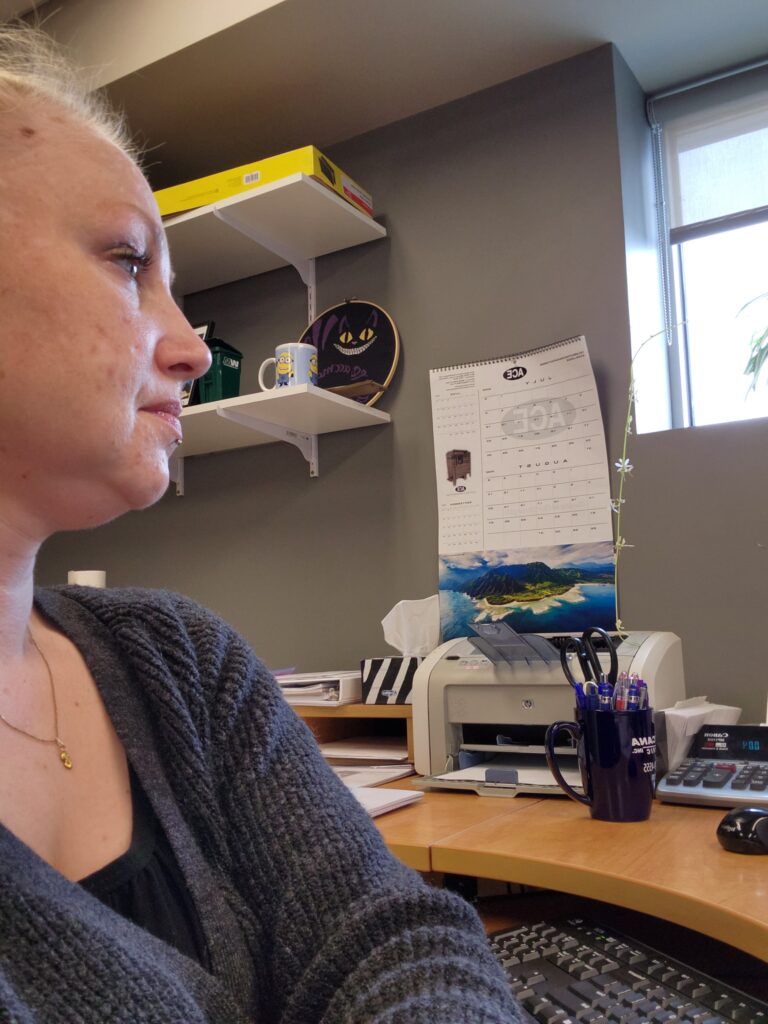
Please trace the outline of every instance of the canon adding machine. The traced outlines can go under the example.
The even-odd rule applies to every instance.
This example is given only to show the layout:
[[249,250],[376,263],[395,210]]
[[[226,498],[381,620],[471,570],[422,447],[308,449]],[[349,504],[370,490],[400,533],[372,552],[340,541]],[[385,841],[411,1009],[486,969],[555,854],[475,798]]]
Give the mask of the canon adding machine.
[[[415,770],[424,777],[419,784],[424,788],[468,789],[483,795],[511,796],[534,793],[563,795],[546,766],[543,743],[547,726],[556,721],[574,719],[574,691],[565,678],[559,659],[559,648],[568,640],[568,634],[516,634],[521,642],[500,652],[479,637],[454,639],[443,644],[427,656],[416,671],[413,688],[413,719]],[[611,638],[617,651],[619,672],[637,673],[648,685],[649,705],[657,711],[670,707],[685,697],[681,639],[671,632],[635,632]],[[562,747],[560,760],[573,755],[572,769],[563,771],[566,778],[575,787],[582,785],[574,748]],[[609,665],[609,653],[598,648],[598,655],[606,673]]]

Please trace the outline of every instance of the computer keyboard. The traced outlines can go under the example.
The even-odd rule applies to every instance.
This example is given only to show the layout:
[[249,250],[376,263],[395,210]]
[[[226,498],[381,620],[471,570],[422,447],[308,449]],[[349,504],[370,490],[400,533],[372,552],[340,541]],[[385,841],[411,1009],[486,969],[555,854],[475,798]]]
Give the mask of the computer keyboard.
[[674,771],[667,774],[657,784],[656,795],[663,802],[724,807],[732,807],[756,804],[768,804],[768,762],[739,760],[715,760],[707,758],[688,757]]
[[490,937],[493,950],[506,971],[512,989],[531,1022],[542,1024],[664,1024],[679,1021],[688,1024],[755,1024],[768,1021],[768,1005],[622,934],[576,917],[560,923],[543,922],[493,933]]

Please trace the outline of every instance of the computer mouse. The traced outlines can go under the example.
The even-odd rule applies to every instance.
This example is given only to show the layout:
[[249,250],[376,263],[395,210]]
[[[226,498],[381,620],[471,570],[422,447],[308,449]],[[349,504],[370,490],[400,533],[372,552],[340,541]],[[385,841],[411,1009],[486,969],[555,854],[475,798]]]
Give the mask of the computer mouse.
[[747,854],[768,854],[768,807],[737,807],[727,813],[718,825],[716,836],[723,848],[731,852]]

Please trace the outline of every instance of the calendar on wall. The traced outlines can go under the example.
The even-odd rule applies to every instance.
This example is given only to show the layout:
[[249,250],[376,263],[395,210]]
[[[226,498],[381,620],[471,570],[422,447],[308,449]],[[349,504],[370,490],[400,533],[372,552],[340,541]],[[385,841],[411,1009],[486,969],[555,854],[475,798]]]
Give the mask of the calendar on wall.
[[562,632],[594,626],[612,627],[615,616],[615,585],[612,512],[605,438],[596,387],[585,338],[580,336],[525,353],[430,371],[430,379],[439,519],[440,595],[443,640],[468,634],[470,622],[505,621],[519,632]]

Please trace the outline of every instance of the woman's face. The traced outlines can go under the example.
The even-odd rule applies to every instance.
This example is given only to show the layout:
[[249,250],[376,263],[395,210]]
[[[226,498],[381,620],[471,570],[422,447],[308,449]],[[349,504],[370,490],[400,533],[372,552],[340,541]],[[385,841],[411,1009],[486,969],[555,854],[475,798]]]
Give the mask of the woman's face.
[[171,298],[169,260],[163,230],[151,191],[138,169],[115,147],[52,106],[23,100],[14,110],[0,112],[0,390],[0,518],[32,536],[103,523],[126,510],[144,507],[161,497],[168,484],[168,459],[180,436],[179,399],[182,382],[206,371],[211,356]]

